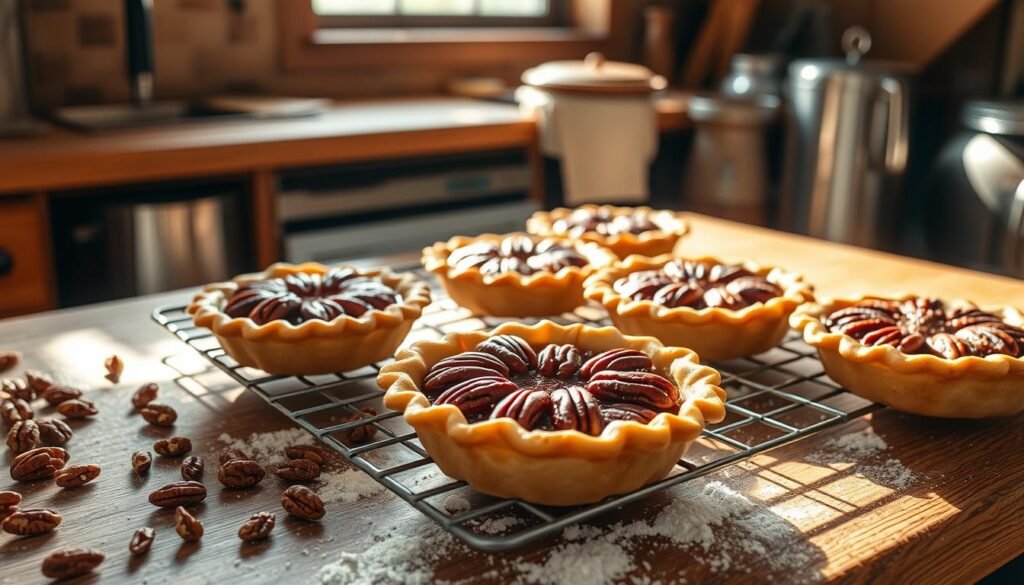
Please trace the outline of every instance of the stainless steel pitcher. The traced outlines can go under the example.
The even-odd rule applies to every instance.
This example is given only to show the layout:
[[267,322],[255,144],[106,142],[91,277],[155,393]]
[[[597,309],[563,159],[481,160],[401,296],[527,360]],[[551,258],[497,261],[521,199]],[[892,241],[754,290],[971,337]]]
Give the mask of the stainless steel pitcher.
[[816,237],[862,246],[887,248],[896,244],[901,178],[906,167],[908,147],[908,113],[907,80],[898,67],[879,63],[861,63],[861,58],[870,47],[870,37],[864,29],[855,26],[844,33],[843,46],[847,53],[847,60],[810,59],[794,61],[790,66],[786,88],[787,108],[787,143],[784,179],[780,199],[779,227]]

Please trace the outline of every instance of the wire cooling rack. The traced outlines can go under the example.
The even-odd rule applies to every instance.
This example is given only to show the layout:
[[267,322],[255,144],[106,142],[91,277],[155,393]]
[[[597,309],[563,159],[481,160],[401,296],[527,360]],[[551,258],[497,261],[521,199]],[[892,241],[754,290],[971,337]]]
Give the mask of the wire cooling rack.
[[[691,480],[751,456],[838,425],[880,408],[838,387],[826,377],[814,350],[794,335],[763,355],[709,364],[720,370],[728,397],[726,420],[708,427],[668,477],[629,494],[611,497],[593,505],[562,508],[535,505],[524,501],[489,497],[474,491],[463,482],[446,477],[431,460],[412,429],[397,412],[384,410],[381,401],[383,394],[374,381],[385,361],[354,371],[322,376],[277,376],[239,365],[225,353],[208,330],[194,327],[183,305],[156,308],[151,318],[210,361],[202,372],[176,366],[173,357],[163,361],[201,387],[208,374],[219,370],[266,401],[428,517],[476,549],[494,551],[514,549],[536,539],[557,534],[570,525],[593,518],[667,488]],[[476,317],[443,294],[433,277],[419,269],[413,269],[421,278],[432,283],[435,302],[426,308],[406,342],[440,338],[449,333],[492,328],[511,319]],[[602,326],[610,324],[601,308],[586,306],[553,319],[561,324],[580,323]],[[367,444],[353,444],[348,432],[361,425],[373,425],[378,431]],[[372,407],[378,414],[360,419],[356,417],[365,407]],[[537,319],[513,320],[531,324]]]

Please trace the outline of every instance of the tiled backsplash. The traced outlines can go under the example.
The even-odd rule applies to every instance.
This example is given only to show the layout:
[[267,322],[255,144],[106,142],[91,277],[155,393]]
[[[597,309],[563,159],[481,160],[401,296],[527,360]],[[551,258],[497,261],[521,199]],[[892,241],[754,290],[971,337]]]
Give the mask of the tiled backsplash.
[[[341,69],[336,71],[289,73],[280,69],[276,0],[154,0],[156,95],[158,99],[188,98],[219,93],[272,93],[281,95],[348,97],[442,92],[447,79],[461,75],[494,75],[513,80],[528,64],[509,64],[487,69],[477,68],[465,70],[409,68]],[[126,72],[123,0],[25,0],[33,97],[39,106],[46,108],[64,105],[128,101],[131,94]]]

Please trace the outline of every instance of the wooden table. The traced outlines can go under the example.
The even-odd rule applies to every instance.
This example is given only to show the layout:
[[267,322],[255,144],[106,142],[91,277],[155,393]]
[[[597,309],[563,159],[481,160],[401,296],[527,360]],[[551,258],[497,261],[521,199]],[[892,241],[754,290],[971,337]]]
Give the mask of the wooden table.
[[[429,530],[433,523],[388,493],[345,504],[332,504],[323,523],[309,524],[285,518],[278,503],[282,483],[270,475],[258,489],[239,493],[220,490],[212,460],[221,432],[237,436],[289,426],[289,422],[255,396],[232,387],[208,394],[186,392],[171,381],[175,374],[161,362],[163,357],[191,352],[148,320],[149,310],[158,305],[188,300],[185,291],[0,322],[0,348],[21,349],[27,366],[56,372],[86,387],[102,413],[94,420],[75,425],[76,435],[68,447],[75,462],[98,462],[105,471],[94,484],[76,491],[61,491],[49,483],[13,484],[3,472],[0,488],[23,491],[27,504],[57,508],[65,517],[63,525],[51,535],[22,539],[0,534],[0,555],[4,559],[0,583],[35,583],[42,556],[60,546],[90,546],[106,551],[108,558],[93,581],[139,583],[309,582],[318,569],[342,551],[360,552],[373,544],[375,536],[396,525],[409,534]],[[978,579],[1024,551],[1024,427],[1019,419],[986,422],[936,421],[885,410],[817,437],[774,450],[712,475],[792,525],[792,541],[775,543],[784,548],[801,547],[810,552],[807,570],[818,581],[837,583],[962,583]],[[810,276],[825,294],[897,289],[968,297],[997,304],[1024,299],[1023,282],[819,242],[695,216],[694,231],[682,248],[687,253],[716,252],[722,256],[783,263]],[[200,546],[183,545],[172,529],[172,513],[150,507],[145,496],[164,482],[178,479],[177,463],[158,459],[149,477],[140,481],[130,472],[129,454],[172,432],[149,427],[130,411],[129,398],[133,388],[145,381],[160,381],[165,400],[179,408],[180,418],[172,433],[190,437],[207,462],[205,481],[211,493],[200,510],[207,532]],[[808,463],[807,456],[824,440],[868,428],[888,442],[889,452],[918,477],[907,489],[890,489],[851,472]],[[733,558],[732,569],[712,572],[699,551],[654,548],[642,557],[651,564],[643,572],[655,579],[739,583],[790,582],[793,575],[757,558]],[[462,580],[478,574],[490,561],[542,560],[558,542],[552,539],[509,554],[487,555],[460,549],[437,566],[437,577]],[[242,545],[234,534],[243,520],[259,509],[280,513],[273,539],[264,545]],[[130,560],[126,546],[133,530],[146,524],[157,528],[157,541],[146,558]],[[652,497],[651,503],[627,508],[596,524],[645,517],[652,507],[672,500],[674,491]],[[114,388],[102,378],[102,359],[115,352],[128,364],[123,382]],[[509,574],[490,582],[506,582]]]

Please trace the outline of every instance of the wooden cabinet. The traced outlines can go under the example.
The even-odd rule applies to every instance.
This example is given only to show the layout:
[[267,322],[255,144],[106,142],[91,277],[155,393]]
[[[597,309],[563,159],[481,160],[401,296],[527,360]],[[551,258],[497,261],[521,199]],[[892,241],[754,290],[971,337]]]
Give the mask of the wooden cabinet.
[[0,199],[0,317],[32,312],[54,308],[50,255],[49,250],[49,226],[45,212],[45,203],[42,196],[33,197]]

